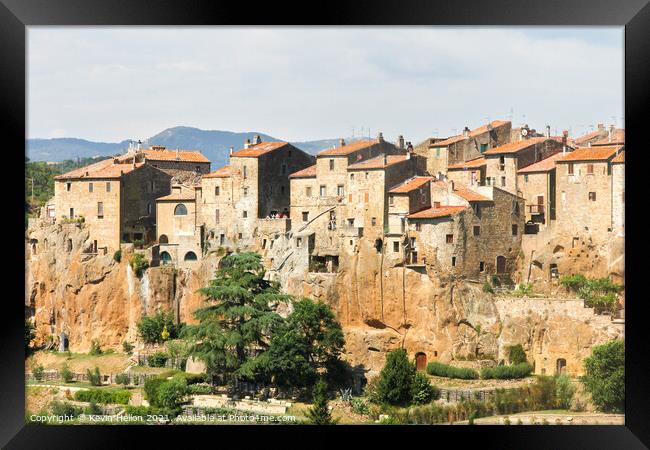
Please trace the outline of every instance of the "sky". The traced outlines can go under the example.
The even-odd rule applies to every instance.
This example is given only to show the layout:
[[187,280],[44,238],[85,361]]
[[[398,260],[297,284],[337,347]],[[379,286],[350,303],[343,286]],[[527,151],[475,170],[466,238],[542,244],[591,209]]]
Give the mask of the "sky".
[[567,128],[573,137],[589,131],[598,123],[624,126],[623,27],[76,27],[29,27],[27,32],[28,138],[74,137],[103,142],[144,139],[172,126],[189,126],[208,130],[259,131],[287,141],[297,141],[382,134],[390,141],[402,133],[407,141],[418,142],[432,136],[444,137],[460,133],[466,125],[473,129],[491,120],[512,120],[514,127],[525,123],[541,132],[547,124],[555,135]]

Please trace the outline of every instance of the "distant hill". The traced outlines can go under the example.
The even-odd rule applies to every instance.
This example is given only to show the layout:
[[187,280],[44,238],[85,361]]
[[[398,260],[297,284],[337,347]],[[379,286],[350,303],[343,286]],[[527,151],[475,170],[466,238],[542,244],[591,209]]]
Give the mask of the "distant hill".
[[[205,130],[189,127],[179,126],[167,129],[145,140],[142,146],[161,145],[171,149],[192,149],[201,151],[212,163],[212,169],[216,169],[228,163],[229,149],[232,145],[236,150],[242,148],[246,139],[253,139],[255,135],[259,134],[263,141],[279,141],[279,139],[260,132],[235,132],[215,130]],[[33,161],[40,161],[57,162],[69,159],[112,155],[125,152],[128,147],[128,140],[117,143],[94,142],[82,139],[70,138],[56,138],[52,139],[27,139],[27,156]],[[339,139],[331,139],[297,142],[291,143],[309,154],[315,154],[324,149],[331,148],[338,145]],[[345,138],[349,143],[355,139]]]

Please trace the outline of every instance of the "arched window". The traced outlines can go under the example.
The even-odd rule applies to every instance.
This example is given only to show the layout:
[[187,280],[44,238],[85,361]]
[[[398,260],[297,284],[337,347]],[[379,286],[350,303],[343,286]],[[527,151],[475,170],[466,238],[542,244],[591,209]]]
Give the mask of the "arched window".
[[181,215],[187,215],[187,209],[185,205],[183,204],[177,204],[174,210],[174,215],[178,216]]
[[163,251],[160,255],[161,260],[163,265],[166,265],[171,263],[172,261],[171,257],[169,253],[165,251]]
[[195,261],[197,260],[197,256],[194,252],[190,251],[186,253],[184,257],[184,261]]
[[159,238],[159,243],[162,244],[167,244],[168,242],[168,238],[165,234],[161,234]]

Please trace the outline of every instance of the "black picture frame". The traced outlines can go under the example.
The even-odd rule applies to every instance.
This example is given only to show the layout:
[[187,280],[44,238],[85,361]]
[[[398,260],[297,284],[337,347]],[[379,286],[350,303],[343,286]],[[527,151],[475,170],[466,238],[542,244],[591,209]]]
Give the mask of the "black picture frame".
[[[1,121],[6,127],[3,152],[6,201],[16,202],[6,212],[24,208],[23,200],[8,187],[11,179],[17,187],[24,182],[19,172],[25,142],[26,84],[26,27],[34,25],[306,25],[530,25],[625,26],[625,119],[627,156],[626,203],[644,209],[646,202],[641,201],[644,160],[649,152],[643,148],[644,107],[649,104],[650,60],[650,7],[647,0],[603,0],[588,2],[579,0],[515,1],[502,0],[449,2],[435,1],[367,1],[314,3],[298,2],[260,4],[195,0],[191,1],[75,0],[0,0],[0,75]],[[127,448],[136,434],[149,440],[148,447],[180,437],[184,445],[203,446],[223,445],[251,446],[251,437],[272,438],[264,445],[280,444],[284,446],[353,442],[383,441],[394,436],[405,445],[442,445],[444,434],[458,445],[471,437],[479,440],[481,447],[510,448],[604,448],[646,448],[650,443],[649,393],[645,354],[645,321],[642,276],[641,248],[643,219],[628,216],[626,256],[626,426],[426,427],[330,427],[327,434],[320,427],[166,427],[26,426],[24,422],[24,355],[21,351],[22,306],[19,299],[26,294],[20,280],[24,279],[24,268],[12,260],[24,252],[24,243],[13,237],[25,232],[17,219],[14,224],[5,223],[5,261],[1,352],[2,378],[0,385],[0,443],[7,448]],[[637,210],[628,206],[627,211],[636,215]]]

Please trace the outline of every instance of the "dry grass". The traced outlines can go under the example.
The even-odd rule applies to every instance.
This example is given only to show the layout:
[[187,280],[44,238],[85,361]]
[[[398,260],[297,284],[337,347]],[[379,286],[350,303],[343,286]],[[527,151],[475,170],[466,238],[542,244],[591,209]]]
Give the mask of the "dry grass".
[[97,366],[102,374],[119,373],[125,370],[129,364],[129,355],[118,353],[111,353],[99,355],[94,355],[75,353],[71,354],[45,351],[39,351],[29,357],[26,361],[25,365],[26,371],[31,370],[32,364],[41,364],[47,370],[55,369],[60,371],[65,363],[72,371],[78,373],[85,373],[87,369],[93,369]]

